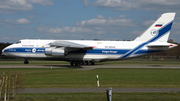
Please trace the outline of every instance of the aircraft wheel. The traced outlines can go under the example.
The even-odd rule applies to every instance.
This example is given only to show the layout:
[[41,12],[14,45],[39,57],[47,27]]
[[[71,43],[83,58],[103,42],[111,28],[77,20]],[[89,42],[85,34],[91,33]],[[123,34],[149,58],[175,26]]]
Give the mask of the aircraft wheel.
[[24,63],[25,64],[29,64],[29,61],[25,60]]
[[91,64],[92,63],[88,61],[87,60],[86,65],[90,66]]
[[91,62],[91,65],[95,65],[95,63],[93,62]]
[[81,62],[82,65],[85,65],[85,62]]
[[88,65],[88,64],[87,60],[85,63],[84,61],[84,65]]
[[82,62],[80,60],[79,65],[82,65]]
[[75,66],[78,66],[80,64],[77,62],[75,62]]
[[74,62],[70,62],[70,65],[73,66],[74,66]]

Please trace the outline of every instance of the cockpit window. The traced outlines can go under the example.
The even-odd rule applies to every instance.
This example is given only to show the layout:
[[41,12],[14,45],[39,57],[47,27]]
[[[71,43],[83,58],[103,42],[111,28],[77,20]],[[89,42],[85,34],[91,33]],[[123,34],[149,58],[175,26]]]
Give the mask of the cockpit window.
[[22,43],[20,42],[22,41],[18,41],[18,42],[15,43],[17,44]]

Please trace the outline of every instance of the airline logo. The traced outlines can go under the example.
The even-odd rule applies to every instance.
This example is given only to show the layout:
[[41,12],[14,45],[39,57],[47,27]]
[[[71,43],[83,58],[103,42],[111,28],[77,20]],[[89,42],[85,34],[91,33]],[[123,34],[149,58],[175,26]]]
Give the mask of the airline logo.
[[157,27],[162,27],[163,25],[163,23],[158,23],[154,26]]
[[33,48],[32,51],[34,54],[36,52],[36,48]]
[[158,31],[154,29],[152,30],[151,31],[151,35],[154,36],[158,34]]

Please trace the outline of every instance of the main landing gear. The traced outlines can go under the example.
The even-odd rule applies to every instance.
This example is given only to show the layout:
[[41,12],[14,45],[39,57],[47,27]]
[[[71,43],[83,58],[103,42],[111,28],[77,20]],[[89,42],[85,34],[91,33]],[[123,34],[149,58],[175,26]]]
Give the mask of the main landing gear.
[[95,63],[91,61],[71,61],[70,64],[71,66],[75,66],[86,65],[95,65]]
[[30,61],[26,60],[25,59],[24,64],[29,64],[29,62]]

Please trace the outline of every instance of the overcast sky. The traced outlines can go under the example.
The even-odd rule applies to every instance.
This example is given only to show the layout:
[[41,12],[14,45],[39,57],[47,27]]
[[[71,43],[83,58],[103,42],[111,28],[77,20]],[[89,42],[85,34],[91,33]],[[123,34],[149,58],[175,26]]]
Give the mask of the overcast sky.
[[133,40],[143,32],[162,14],[168,12],[176,12],[176,18],[175,18],[171,33],[169,38],[174,40],[176,42],[180,42],[180,0],[0,0],[0,42],[15,42],[21,39],[66,39],[71,40],[86,39],[90,40],[94,39],[115,40]]

